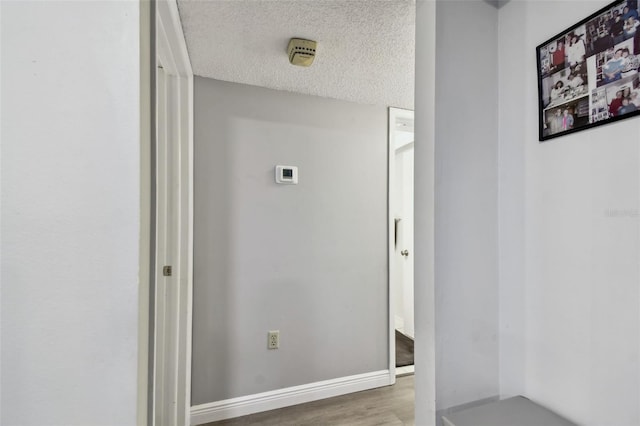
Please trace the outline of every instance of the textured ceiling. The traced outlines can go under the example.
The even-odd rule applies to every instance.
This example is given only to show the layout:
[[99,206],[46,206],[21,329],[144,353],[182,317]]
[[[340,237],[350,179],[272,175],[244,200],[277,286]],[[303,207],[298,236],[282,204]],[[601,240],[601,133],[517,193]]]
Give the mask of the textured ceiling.
[[[363,103],[413,109],[414,75],[415,0],[177,0],[194,74],[215,79]],[[290,65],[286,50],[289,39],[295,37],[318,41],[316,57],[312,66],[308,68]]]

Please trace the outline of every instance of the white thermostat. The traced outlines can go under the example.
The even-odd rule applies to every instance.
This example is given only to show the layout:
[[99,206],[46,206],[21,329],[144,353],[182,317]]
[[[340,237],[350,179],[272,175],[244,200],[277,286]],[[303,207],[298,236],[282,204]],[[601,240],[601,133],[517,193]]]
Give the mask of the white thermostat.
[[281,184],[298,184],[298,167],[294,166],[277,165],[275,168],[275,177],[276,183]]

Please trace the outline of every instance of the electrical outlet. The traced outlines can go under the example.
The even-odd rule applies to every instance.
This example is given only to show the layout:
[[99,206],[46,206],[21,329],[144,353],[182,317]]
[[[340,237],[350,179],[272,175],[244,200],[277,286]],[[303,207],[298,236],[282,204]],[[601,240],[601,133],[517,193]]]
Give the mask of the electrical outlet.
[[268,349],[278,349],[279,347],[279,330],[272,330],[268,332]]

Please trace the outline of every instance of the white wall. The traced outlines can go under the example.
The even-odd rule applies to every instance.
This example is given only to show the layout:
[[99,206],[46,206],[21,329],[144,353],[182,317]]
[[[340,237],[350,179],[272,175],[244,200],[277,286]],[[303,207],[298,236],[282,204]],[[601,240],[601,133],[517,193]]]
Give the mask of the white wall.
[[136,420],[139,212],[139,7],[137,2],[1,2],[2,67],[2,282],[1,323],[2,343],[2,425],[134,425]]
[[[383,107],[357,104],[201,78],[195,79],[195,180],[193,367],[192,405],[196,405],[298,385],[388,369],[387,152],[387,110]],[[273,179],[276,164],[299,166],[299,185],[277,185]],[[267,351],[267,330],[280,329],[281,349]]]
[[438,1],[436,7],[435,197],[435,255],[436,395],[437,409],[443,409],[498,395],[499,355],[498,330],[498,254],[497,237],[498,99],[497,8],[480,1]]
[[605,425],[628,426],[640,424],[640,278],[639,267],[640,243],[640,149],[640,121],[636,118],[539,143],[537,131],[537,89],[535,47],[541,43],[606,5],[608,1],[557,1],[553,2],[511,1],[500,10],[500,225],[501,264],[500,268],[501,392],[504,396],[522,393],[583,425]]
[[434,187],[435,109],[436,69],[435,65],[436,41],[436,3],[429,0],[417,0],[416,5],[416,59],[415,101],[414,186],[414,261],[415,351],[415,421],[416,425],[435,426],[436,408],[435,344],[434,240]]

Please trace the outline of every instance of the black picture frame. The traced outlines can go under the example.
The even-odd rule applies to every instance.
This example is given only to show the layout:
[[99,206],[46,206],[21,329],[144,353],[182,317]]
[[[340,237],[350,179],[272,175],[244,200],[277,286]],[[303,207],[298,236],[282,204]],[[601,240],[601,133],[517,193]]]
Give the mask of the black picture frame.
[[539,122],[539,142],[640,115],[640,13],[638,9],[638,0],[616,0],[564,31],[542,43],[536,49],[538,78]]

